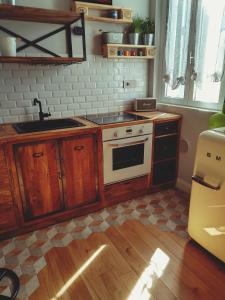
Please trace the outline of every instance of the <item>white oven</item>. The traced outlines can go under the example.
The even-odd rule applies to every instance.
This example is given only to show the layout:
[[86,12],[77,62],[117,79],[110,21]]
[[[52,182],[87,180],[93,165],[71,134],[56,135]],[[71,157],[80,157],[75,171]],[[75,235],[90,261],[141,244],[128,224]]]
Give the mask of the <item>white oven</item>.
[[104,183],[109,184],[120,181],[144,175],[149,174],[151,170],[152,137],[153,126],[152,123],[145,123],[129,126],[124,126],[106,129],[103,129],[103,139],[104,173]]

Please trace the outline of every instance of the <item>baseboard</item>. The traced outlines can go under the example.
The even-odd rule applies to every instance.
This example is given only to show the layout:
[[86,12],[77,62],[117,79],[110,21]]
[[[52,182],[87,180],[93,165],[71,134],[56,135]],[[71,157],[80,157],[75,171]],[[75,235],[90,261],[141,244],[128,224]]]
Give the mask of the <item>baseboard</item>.
[[191,184],[188,182],[180,178],[177,179],[176,187],[181,190],[189,194],[191,193]]

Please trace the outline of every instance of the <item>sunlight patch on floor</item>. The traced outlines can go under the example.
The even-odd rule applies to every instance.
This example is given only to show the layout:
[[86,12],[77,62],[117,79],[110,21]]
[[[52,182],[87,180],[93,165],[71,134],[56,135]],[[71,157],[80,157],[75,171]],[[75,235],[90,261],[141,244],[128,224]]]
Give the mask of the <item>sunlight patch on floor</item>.
[[56,300],[60,298],[76,280],[89,266],[97,257],[98,256],[99,256],[101,252],[105,249],[106,245],[102,245],[98,250],[94,252],[91,256],[74,274],[66,283],[59,291],[55,296],[56,297],[51,298],[51,300]]
[[139,279],[128,297],[127,300],[135,300],[139,299],[143,300],[147,300],[151,299],[151,288],[153,284],[154,280],[156,280],[161,277],[168,264],[169,260],[169,258],[161,249],[157,248],[152,257],[148,266],[141,275]]

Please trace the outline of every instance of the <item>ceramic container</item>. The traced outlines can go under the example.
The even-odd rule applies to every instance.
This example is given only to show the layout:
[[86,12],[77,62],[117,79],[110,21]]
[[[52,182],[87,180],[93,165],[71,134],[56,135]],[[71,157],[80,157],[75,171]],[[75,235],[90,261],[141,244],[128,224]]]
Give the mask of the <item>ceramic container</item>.
[[102,33],[103,43],[106,44],[122,44],[123,42],[124,34],[119,32],[104,32]]
[[0,52],[2,56],[16,56],[16,38],[12,37],[1,37],[0,40]]

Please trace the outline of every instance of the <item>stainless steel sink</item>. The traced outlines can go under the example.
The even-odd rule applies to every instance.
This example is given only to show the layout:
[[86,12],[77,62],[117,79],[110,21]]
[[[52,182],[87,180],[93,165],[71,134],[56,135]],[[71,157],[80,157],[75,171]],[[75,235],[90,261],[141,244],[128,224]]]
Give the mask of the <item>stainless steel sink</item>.
[[51,130],[60,129],[77,127],[81,127],[85,126],[85,125],[73,119],[72,119],[66,118],[68,119],[59,119],[49,120],[39,121],[25,122],[14,124],[13,125],[14,128],[16,129],[17,133],[29,133],[34,132]]

